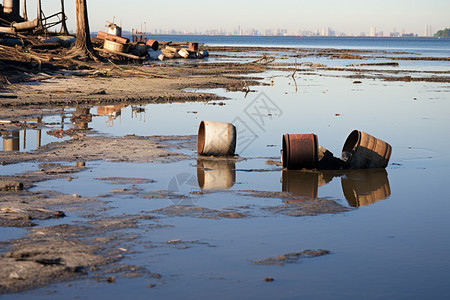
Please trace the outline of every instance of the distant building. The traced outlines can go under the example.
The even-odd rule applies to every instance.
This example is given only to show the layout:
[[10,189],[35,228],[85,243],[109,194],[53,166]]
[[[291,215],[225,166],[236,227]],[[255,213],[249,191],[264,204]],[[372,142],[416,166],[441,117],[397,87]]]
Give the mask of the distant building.
[[426,25],[425,28],[425,33],[424,31],[425,35],[423,36],[428,37],[433,37],[434,35],[434,31],[432,26],[430,25]]
[[370,35],[368,36],[372,37],[376,37],[376,27],[371,27],[370,31]]

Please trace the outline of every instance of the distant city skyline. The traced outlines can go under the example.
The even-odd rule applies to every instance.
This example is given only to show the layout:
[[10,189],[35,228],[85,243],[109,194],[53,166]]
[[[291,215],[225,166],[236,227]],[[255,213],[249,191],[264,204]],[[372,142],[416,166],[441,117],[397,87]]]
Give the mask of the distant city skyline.
[[[148,32],[161,31],[193,32],[222,31],[232,34],[239,26],[244,30],[254,30],[261,34],[278,29],[285,30],[288,35],[305,35],[299,32],[334,31],[336,35],[360,36],[363,31],[366,36],[371,36],[372,28],[386,36],[395,31],[400,33],[413,34],[424,36],[428,33],[450,27],[449,15],[450,7],[450,0],[430,0],[426,1],[412,0],[369,0],[365,1],[357,0],[345,0],[341,1],[321,0],[312,1],[298,0],[286,0],[270,1],[266,0],[252,1],[241,1],[231,0],[220,2],[205,1],[194,5],[188,2],[179,0],[171,0],[170,5],[164,1],[152,1],[136,0],[127,2],[116,0],[87,0],[90,26],[91,31],[104,30],[105,21],[113,21],[122,26],[124,30],[139,29],[145,25]],[[75,31],[75,0],[66,0],[65,5],[68,21],[69,30]],[[60,11],[60,0],[44,0],[42,4],[44,12],[47,16]],[[36,11],[37,0],[27,0],[28,15],[32,18]]]
[[362,31],[357,34],[348,34],[344,32],[337,31],[329,27],[325,27],[321,29],[307,30],[298,29],[293,31],[290,31],[284,28],[268,28],[264,30],[258,30],[254,28],[243,28],[239,26],[230,31],[223,29],[208,29],[203,31],[199,30],[188,31],[184,30],[154,28],[147,29],[145,23],[140,27],[135,29],[139,31],[142,30],[148,34],[161,35],[222,35],[245,36],[314,36],[343,37],[347,36],[370,37],[409,37],[413,36],[426,37],[433,37],[436,31],[432,25],[425,25],[422,32],[409,32],[405,29],[401,29],[393,28],[390,32],[379,31],[376,27],[372,27],[367,32]]

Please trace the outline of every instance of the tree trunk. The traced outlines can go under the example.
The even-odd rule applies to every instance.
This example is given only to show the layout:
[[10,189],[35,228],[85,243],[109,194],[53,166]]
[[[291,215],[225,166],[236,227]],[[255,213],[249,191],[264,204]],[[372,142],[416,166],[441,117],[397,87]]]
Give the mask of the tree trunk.
[[88,14],[86,0],[76,0],[76,22],[77,26],[76,31],[76,39],[75,44],[73,50],[83,56],[88,56],[92,58],[95,58],[93,47],[90,37],[90,32],[88,18]]
[[24,0],[23,1],[23,17],[25,21],[28,21],[27,12],[26,2],[28,1]]
[[61,28],[60,33],[64,33],[62,34],[67,35],[69,34],[66,23],[66,17],[64,5],[64,0],[61,0],[61,4],[62,20],[62,24]]

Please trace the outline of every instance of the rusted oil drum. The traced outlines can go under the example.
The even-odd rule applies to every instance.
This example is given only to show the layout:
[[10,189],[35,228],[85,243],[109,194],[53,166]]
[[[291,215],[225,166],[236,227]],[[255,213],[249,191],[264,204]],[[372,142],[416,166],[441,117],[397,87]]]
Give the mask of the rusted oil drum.
[[135,46],[134,51],[133,51],[135,55],[140,56],[138,57],[144,56],[147,51],[147,47],[145,43],[143,42],[138,42]]
[[236,127],[231,123],[208,121],[201,121],[198,131],[197,142],[197,151],[199,155],[224,156],[230,155],[234,155],[235,150],[236,146]]
[[198,51],[198,48],[199,44],[194,42],[189,42],[189,51],[196,52]]
[[341,177],[341,183],[344,195],[349,205],[353,207],[358,207],[372,204],[377,201],[383,200],[389,197],[391,193],[387,172],[383,169],[375,169],[373,170],[352,170],[346,171],[345,176]]
[[147,40],[146,45],[148,46],[155,51],[157,51],[159,48],[159,42],[155,40]]
[[284,168],[292,170],[299,169],[313,169],[317,167],[318,159],[318,151],[319,147],[317,135],[313,134],[284,134],[282,141],[282,164]]
[[389,144],[370,135],[364,132],[353,130],[350,134],[344,144],[342,151],[342,159],[345,163],[344,168],[351,169],[385,168],[388,164],[392,152],[392,148]]
[[236,180],[235,162],[227,160],[219,160],[197,159],[197,178],[199,186],[202,190],[226,190],[232,187]]
[[118,36],[104,32],[100,31],[97,34],[97,38],[98,38],[111,41],[122,44],[127,44],[129,43],[129,39]]
[[128,50],[129,44],[123,44],[107,40],[106,41],[105,39],[103,48],[107,50],[109,50],[113,52],[126,53]]

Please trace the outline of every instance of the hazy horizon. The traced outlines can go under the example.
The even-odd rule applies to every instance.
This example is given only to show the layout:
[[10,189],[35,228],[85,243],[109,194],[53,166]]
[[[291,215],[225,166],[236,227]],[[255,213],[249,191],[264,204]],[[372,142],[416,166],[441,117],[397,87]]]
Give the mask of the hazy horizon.
[[[300,30],[321,30],[326,27],[351,35],[358,35],[362,32],[369,33],[372,27],[388,36],[394,29],[398,32],[415,33],[423,36],[426,24],[432,26],[434,31],[450,27],[449,17],[450,1],[438,0],[421,1],[411,0],[386,1],[388,0],[366,1],[348,0],[339,2],[327,0],[307,1],[280,0],[275,2],[264,0],[247,2],[232,0],[220,3],[212,2],[205,2],[194,5],[184,1],[174,0],[168,5],[164,2],[132,1],[129,6],[123,6],[126,2],[114,0],[87,0],[90,27],[91,31],[103,30],[107,20],[112,21],[114,17],[117,24],[121,24],[124,30],[139,29],[145,24],[148,33],[155,29],[186,31],[190,32],[221,29],[231,32],[239,26],[244,29],[252,28],[262,31],[269,29],[285,29],[290,33]],[[69,30],[75,31],[75,0],[65,1]],[[60,10],[60,0],[41,1],[46,16],[52,15]],[[36,13],[37,0],[27,1],[28,18],[34,18]]]

